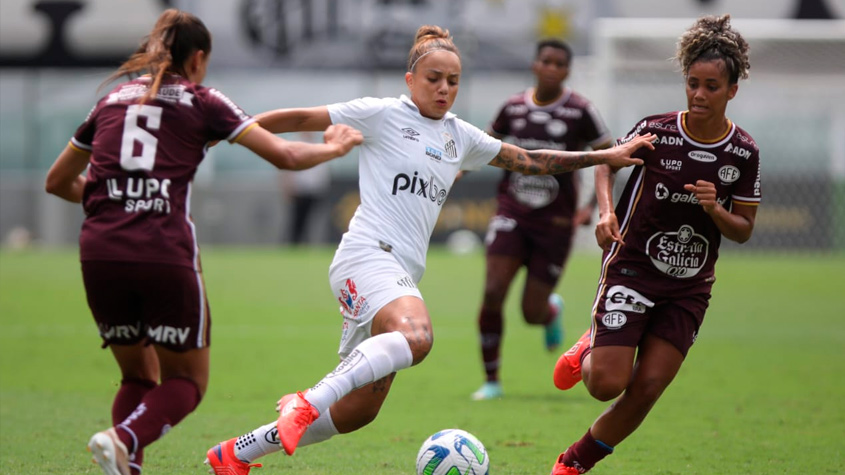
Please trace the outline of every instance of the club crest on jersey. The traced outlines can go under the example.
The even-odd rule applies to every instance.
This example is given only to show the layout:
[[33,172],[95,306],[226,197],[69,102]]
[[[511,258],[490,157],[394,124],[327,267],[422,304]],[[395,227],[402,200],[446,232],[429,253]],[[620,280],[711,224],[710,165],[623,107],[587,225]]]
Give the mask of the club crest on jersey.
[[455,141],[451,134],[447,132],[443,132],[443,136],[445,144],[444,143],[444,148],[448,157],[452,158],[457,158],[457,150]]
[[740,173],[739,169],[737,167],[730,165],[725,165],[719,169],[718,174],[719,178],[725,183],[732,183],[738,180]]

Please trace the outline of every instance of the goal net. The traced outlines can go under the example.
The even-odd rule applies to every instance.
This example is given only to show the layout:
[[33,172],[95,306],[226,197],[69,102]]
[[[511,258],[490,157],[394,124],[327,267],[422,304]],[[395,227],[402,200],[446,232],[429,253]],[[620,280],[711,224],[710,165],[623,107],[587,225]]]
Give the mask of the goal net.
[[[741,82],[738,94],[728,105],[728,116],[751,134],[761,149],[763,181],[763,202],[758,213],[754,237],[748,244],[757,247],[791,249],[845,249],[845,21],[807,20],[752,20],[732,19],[732,24],[750,44],[750,78]],[[610,128],[618,135],[625,134],[641,117],[661,112],[686,109],[683,78],[678,63],[672,60],[679,36],[694,23],[694,19],[613,19],[599,19],[595,24],[594,51],[595,82],[592,99],[605,114]]]

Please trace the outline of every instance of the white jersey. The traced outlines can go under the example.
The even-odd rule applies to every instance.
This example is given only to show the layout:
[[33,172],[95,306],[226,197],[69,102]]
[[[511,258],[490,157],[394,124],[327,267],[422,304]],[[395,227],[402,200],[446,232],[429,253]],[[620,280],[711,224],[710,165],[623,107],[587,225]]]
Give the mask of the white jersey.
[[488,163],[500,152],[501,142],[451,113],[447,113],[441,121],[423,117],[414,103],[404,95],[399,98],[365,98],[329,105],[328,110],[333,124],[346,124],[361,131],[365,140],[359,147],[359,186],[361,202],[349,224],[349,229],[343,237],[334,260],[342,259],[345,252],[358,247],[380,247],[393,253],[415,282],[419,282],[425,270],[425,258],[432,233],[451,186],[460,170],[475,170]]

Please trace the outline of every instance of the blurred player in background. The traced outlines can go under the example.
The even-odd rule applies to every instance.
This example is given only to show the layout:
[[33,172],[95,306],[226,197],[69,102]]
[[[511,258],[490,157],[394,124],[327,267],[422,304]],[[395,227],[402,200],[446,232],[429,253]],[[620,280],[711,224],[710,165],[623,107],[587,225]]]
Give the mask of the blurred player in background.
[[749,76],[748,43],[730,25],[730,16],[701,18],[679,38],[677,57],[684,75],[688,110],[645,117],[620,144],[644,132],[656,134],[655,149],[635,152],[645,163],[633,170],[614,213],[612,191],[616,168],[608,165],[595,168],[599,213],[596,237],[604,252],[591,329],[559,359],[554,372],[554,385],[565,391],[582,379],[591,395],[600,401],[616,401],[596,420],[584,436],[561,454],[553,468],[553,475],[585,473],[634,432],[674,378],[700,331],[715,279],[715,266],[722,236],[742,244],[751,237],[761,193],[759,149],[752,138],[724,115],[728,103],[737,93],[739,80]]
[[80,254],[87,299],[105,346],[109,346],[121,372],[121,382],[111,409],[113,427],[94,434],[87,445],[104,472],[111,475],[138,474],[142,468],[143,449],[163,435],[197,407],[207,387],[209,369],[210,315],[203,281],[195,229],[190,216],[191,181],[211,142],[226,140],[244,145],[279,168],[306,168],[343,155],[362,140],[360,133],[346,126],[332,126],[325,132],[325,144],[290,143],[264,130],[221,92],[200,85],[206,74],[212,41],[206,26],[193,15],[173,9],[163,12],[140,48],[106,81],[147,71],[147,75],[120,84],[97,103],[48,172],[45,190],[69,201],[82,204],[86,215],[80,235]]
[[[560,295],[552,293],[562,274],[577,226],[590,223],[595,201],[577,210],[579,177],[575,171],[553,175],[528,175],[505,170],[498,187],[497,210],[490,222],[486,238],[486,277],[482,302],[478,317],[482,357],[487,380],[471,397],[476,400],[492,399],[504,395],[499,379],[501,344],[504,332],[503,306],[510,286],[518,270],[523,266],[527,269],[521,304],[524,321],[532,325],[544,325],[546,350],[554,351],[562,343],[564,300]],[[584,150],[587,146],[597,151],[612,145],[612,137],[594,106],[585,98],[562,84],[569,75],[572,58],[571,47],[562,41],[551,39],[538,43],[532,68],[537,85],[507,99],[488,132],[499,139],[510,138],[511,142],[526,149]]]
[[[259,115],[260,124],[275,133],[323,129],[334,123],[347,124],[362,131],[364,138],[359,157],[359,185],[361,200],[329,268],[329,280],[344,319],[339,354],[342,360],[337,367],[305,393],[288,394],[278,402],[279,418],[242,436],[227,440],[207,451],[208,462],[217,474],[247,474],[254,459],[281,450],[292,455],[297,447],[322,442],[337,434],[355,431],[376,419],[397,372],[421,362],[432,349],[433,335],[429,314],[417,285],[423,275],[430,237],[452,183],[461,169],[477,169],[486,164],[521,172],[537,174],[561,173],[602,163],[624,166],[640,163],[626,158],[639,147],[651,145],[652,136],[644,136],[608,151],[572,152],[549,150],[530,151],[505,143],[449,113],[458,92],[461,75],[461,59],[448,31],[435,26],[423,26],[418,30],[409,57],[405,78],[411,98],[366,98],[325,106],[302,109],[283,109]],[[294,365],[308,354],[289,355],[282,365]]]

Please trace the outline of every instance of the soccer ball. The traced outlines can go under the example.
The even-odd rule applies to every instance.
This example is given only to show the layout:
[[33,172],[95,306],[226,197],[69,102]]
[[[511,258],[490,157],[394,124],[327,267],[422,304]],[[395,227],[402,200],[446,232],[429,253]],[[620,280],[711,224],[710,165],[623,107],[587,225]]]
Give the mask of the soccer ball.
[[418,453],[416,461],[416,475],[489,475],[489,458],[486,450],[482,443],[473,435],[460,429],[447,429],[439,431],[428,438],[422,445]]

